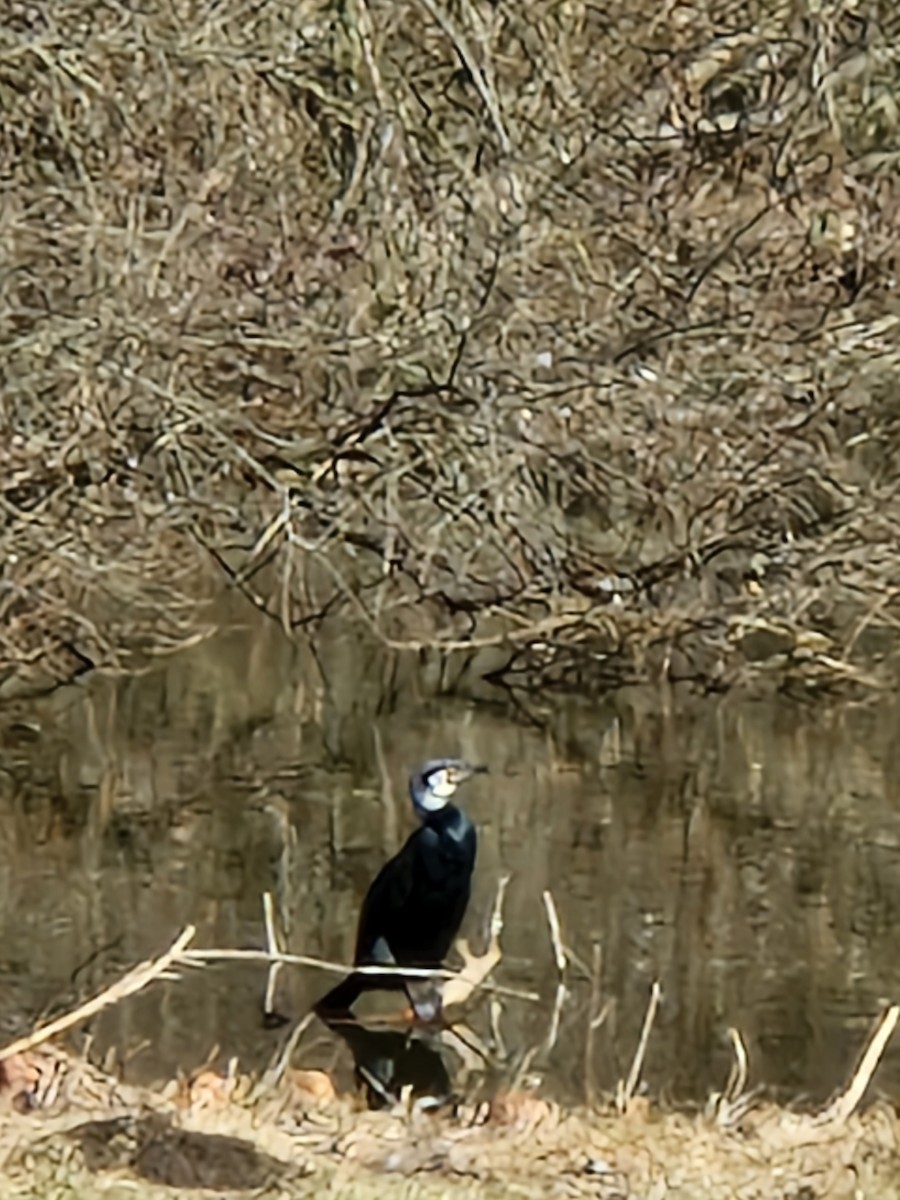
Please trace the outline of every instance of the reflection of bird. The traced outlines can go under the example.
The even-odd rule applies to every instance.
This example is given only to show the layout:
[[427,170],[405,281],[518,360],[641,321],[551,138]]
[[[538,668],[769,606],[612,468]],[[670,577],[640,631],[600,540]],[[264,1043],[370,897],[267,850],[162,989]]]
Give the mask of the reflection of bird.
[[[477,845],[475,827],[464,811],[449,802],[459,785],[472,775],[487,770],[457,759],[428,761],[410,778],[410,794],[415,812],[422,823],[395,856],[385,864],[371,884],[362,905],[353,964],[435,968],[441,965],[457,935],[468,904]],[[353,972],[317,1003],[317,1012],[331,1014],[348,1011],[362,992],[374,988],[405,988],[419,1017],[434,1018],[439,1010],[439,1003],[414,997],[412,981],[399,976],[369,976]]]
[[329,1027],[346,1042],[353,1054],[355,1075],[365,1090],[368,1106],[372,1108],[382,1108],[396,1102],[405,1088],[410,1087],[414,1098],[426,1097],[439,1104],[447,1100],[451,1092],[451,1080],[439,1043],[409,1036],[408,1031],[374,1029],[355,1021],[335,1023]]

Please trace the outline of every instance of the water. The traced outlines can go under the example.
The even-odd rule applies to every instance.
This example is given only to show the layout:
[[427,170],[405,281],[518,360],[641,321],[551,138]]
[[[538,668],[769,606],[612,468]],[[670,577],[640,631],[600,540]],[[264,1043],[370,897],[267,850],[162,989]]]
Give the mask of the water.
[[[508,705],[429,699],[418,665],[341,635],[311,648],[287,644],[274,624],[250,624],[129,678],[96,678],[0,713],[0,1022],[6,1034],[97,991],[139,958],[158,953],[189,922],[197,925],[197,946],[244,947],[262,944],[262,892],[272,891],[290,950],[345,961],[350,954],[358,905],[369,878],[412,826],[404,789],[408,766],[425,756],[458,753],[490,765],[491,776],[471,782],[461,797],[480,828],[477,883],[465,931],[480,947],[499,878],[509,872],[499,983],[540,994],[539,1001],[505,999],[496,1019],[509,1073],[519,1069],[551,1095],[575,1102],[627,1074],[654,979],[665,996],[648,1047],[645,1077],[651,1092],[696,1099],[723,1085],[731,1065],[727,1028],[739,1028],[750,1052],[751,1079],[787,1096],[824,1097],[843,1081],[874,1017],[900,990],[900,812],[898,808],[898,709],[892,697],[861,705],[803,706],[778,698],[756,703],[647,691],[621,692],[598,704],[527,699],[528,719]],[[114,1052],[130,1079],[155,1080],[198,1065],[212,1052],[258,1070],[276,1050],[280,1036],[261,1023],[264,970],[243,964],[204,969],[110,1009],[91,1026],[95,1053]],[[551,891],[574,962],[556,1032],[552,1031],[557,973],[541,894]],[[335,979],[318,971],[290,969],[278,981],[277,1008],[298,1017]],[[316,1022],[302,1039],[294,1063],[333,1066],[348,1079],[350,1054],[338,1039]],[[877,1077],[882,1089],[898,1091],[900,1054],[890,1050]],[[491,1038],[488,1004],[482,1001],[468,1019],[480,1038]],[[607,1014],[587,1049],[589,1017],[605,1005]],[[599,987],[589,979],[593,962],[600,961]]]

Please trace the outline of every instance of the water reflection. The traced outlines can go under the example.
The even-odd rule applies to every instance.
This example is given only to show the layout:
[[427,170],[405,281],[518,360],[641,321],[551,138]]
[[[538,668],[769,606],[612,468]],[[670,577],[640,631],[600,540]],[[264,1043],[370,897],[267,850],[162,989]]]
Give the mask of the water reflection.
[[424,1033],[409,1029],[373,1028],[354,1020],[327,1022],[329,1029],[346,1044],[352,1055],[355,1076],[365,1093],[368,1105],[373,1108],[391,1107],[408,1090],[414,1099],[426,1100],[436,1105],[448,1102],[451,1095],[451,1079],[439,1034],[432,1032]]
[[[523,1061],[554,1095],[577,1100],[626,1074],[654,978],[662,981],[664,1000],[645,1061],[648,1085],[684,1096],[722,1086],[730,1064],[726,1028],[737,1025],[749,1045],[753,1081],[824,1096],[844,1077],[871,1019],[900,989],[900,828],[895,705],[805,708],[780,699],[754,704],[627,691],[590,705],[532,698],[529,723],[502,706],[431,698],[416,661],[387,655],[344,634],[310,647],[288,644],[271,622],[211,641],[138,677],[91,679],[39,702],[0,710],[0,1018],[5,1028],[62,1007],[109,982],[115,971],[165,946],[188,921],[197,924],[199,945],[227,947],[262,944],[261,894],[273,890],[287,944],[296,951],[348,961],[364,887],[413,824],[404,794],[408,767],[425,755],[451,753],[491,764],[490,784],[465,800],[481,834],[477,881],[465,932],[480,949],[498,878],[510,871],[500,982],[541,993],[541,1003],[505,998],[496,1013],[482,1000],[469,1018],[498,1061],[517,1071]],[[261,969],[217,965],[103,1013],[93,1028],[96,1046],[116,1046],[132,1078],[152,1078],[200,1063],[214,1044],[252,1068],[269,1061],[274,1036],[261,1019]],[[552,1028],[557,974],[542,901],[545,888],[553,894],[571,960],[557,1029]],[[334,976],[284,971],[276,1007],[294,1017],[304,1013]],[[297,1052],[304,1065],[352,1065],[347,1047],[318,1027]],[[900,1059],[894,1050],[881,1068],[880,1083],[897,1089]],[[608,1003],[607,1018],[590,1037],[591,1018]]]

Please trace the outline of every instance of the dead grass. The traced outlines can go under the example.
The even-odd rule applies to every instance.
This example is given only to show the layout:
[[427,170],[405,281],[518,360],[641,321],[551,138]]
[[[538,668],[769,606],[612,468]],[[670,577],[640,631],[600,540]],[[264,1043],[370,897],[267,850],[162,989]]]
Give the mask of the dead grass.
[[503,679],[578,689],[659,673],[726,686],[749,675],[871,684],[896,638],[898,576],[896,255],[898,242],[896,14],[885,4],[615,5],[408,0],[395,3],[149,4],[140,9],[67,0],[51,8],[15,4],[0,41],[3,282],[0,431],[7,453],[0,503],[0,659],[11,679],[33,684],[203,635],[210,562],[293,632],[343,609],[388,645],[459,647]]
[[462,1105],[452,1114],[438,1115],[399,1103],[393,1111],[364,1112],[348,1097],[323,1096],[297,1071],[251,1103],[247,1087],[216,1086],[219,1076],[209,1070],[162,1093],[123,1087],[80,1061],[54,1053],[51,1074],[58,1084],[51,1104],[34,1112],[6,1111],[0,1122],[0,1153],[8,1195],[77,1195],[128,1187],[138,1195],[155,1196],[160,1185],[182,1189],[188,1196],[203,1188],[240,1191],[274,1187],[279,1195],[398,1196],[538,1195],[724,1197],[889,1195],[898,1166],[898,1123],[893,1109],[881,1104],[829,1124],[762,1103],[727,1129],[709,1115],[671,1112],[638,1098],[623,1115],[611,1105],[566,1112],[528,1092],[508,1092],[479,1107]]
[[293,1068],[289,1061],[300,1040],[291,1037],[283,1060],[257,1080],[241,1074],[233,1060],[224,1072],[208,1065],[159,1089],[129,1085],[81,1057],[52,1046],[52,1036],[187,962],[187,930],[164,956],[136,968],[101,995],[60,1020],[0,1050],[0,1169],[12,1195],[83,1195],[91,1175],[104,1185],[136,1181],[183,1190],[246,1191],[277,1188],[281,1195],[367,1195],[377,1179],[388,1195],[467,1195],[476,1181],[484,1195],[499,1194],[631,1197],[662,1196],[877,1196],[896,1177],[900,1127],[894,1108],[881,1102],[862,1112],[860,1106],[900,1015],[900,1006],[891,1006],[879,1021],[844,1089],[819,1112],[788,1111],[747,1090],[748,1066],[742,1039],[734,1032],[735,1066],[723,1092],[710,1097],[704,1112],[671,1111],[636,1093],[658,993],[654,989],[642,1038],[628,1080],[611,1099],[591,1107],[567,1110],[520,1083],[495,1086],[486,1098],[415,1095],[411,1085],[394,1094],[379,1111],[366,1109],[362,1095],[339,1095],[328,1071]]

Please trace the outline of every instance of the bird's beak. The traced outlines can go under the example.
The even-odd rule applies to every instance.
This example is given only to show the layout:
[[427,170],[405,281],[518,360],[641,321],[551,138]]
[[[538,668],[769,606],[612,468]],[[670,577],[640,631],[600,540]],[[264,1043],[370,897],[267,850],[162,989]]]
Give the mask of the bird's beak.
[[451,775],[452,781],[457,785],[474,775],[488,773],[488,766],[464,763],[452,768]]

